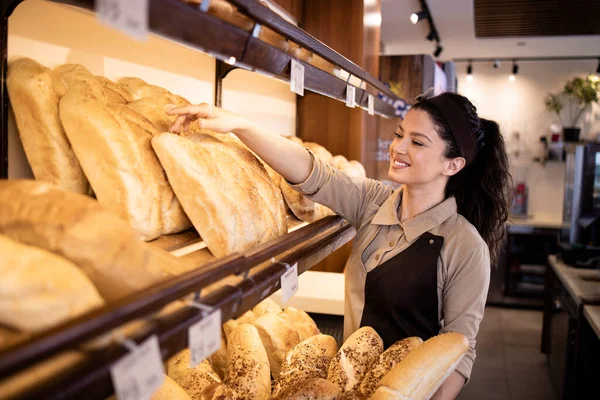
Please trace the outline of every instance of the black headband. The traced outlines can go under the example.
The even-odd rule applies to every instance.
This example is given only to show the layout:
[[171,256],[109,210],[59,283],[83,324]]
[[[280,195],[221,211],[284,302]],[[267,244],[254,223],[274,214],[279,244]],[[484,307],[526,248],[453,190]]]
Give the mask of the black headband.
[[461,156],[466,159],[466,164],[470,164],[475,158],[477,154],[477,145],[475,136],[465,116],[465,112],[458,102],[453,99],[449,96],[438,96],[421,100],[427,102],[436,108],[444,119],[449,127],[454,138]]

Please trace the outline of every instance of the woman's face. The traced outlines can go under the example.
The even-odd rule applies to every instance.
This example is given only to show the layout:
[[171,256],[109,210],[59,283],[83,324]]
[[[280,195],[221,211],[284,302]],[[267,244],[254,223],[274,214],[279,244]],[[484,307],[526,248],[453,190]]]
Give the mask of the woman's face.
[[446,145],[437,132],[432,121],[426,113],[420,110],[410,110],[395,133],[395,138],[390,147],[390,166],[388,174],[389,178],[398,183],[410,186],[421,186],[439,180],[447,181],[448,177],[459,171],[453,172],[456,166],[453,161],[444,157]]

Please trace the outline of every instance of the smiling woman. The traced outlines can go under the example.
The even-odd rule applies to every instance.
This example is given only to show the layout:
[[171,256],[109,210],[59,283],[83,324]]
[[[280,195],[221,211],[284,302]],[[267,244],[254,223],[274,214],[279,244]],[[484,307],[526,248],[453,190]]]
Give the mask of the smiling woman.
[[171,130],[177,132],[191,120],[198,120],[200,127],[220,132],[233,131],[246,145],[305,196],[334,210],[357,228],[353,249],[345,269],[345,312],[344,341],[360,327],[370,326],[376,330],[386,348],[407,337],[416,337],[426,340],[444,332],[458,332],[469,340],[469,349],[463,358],[448,371],[448,377],[433,398],[453,399],[470,376],[475,358],[475,341],[484,310],[490,275],[490,255],[495,259],[507,212],[510,177],[504,143],[495,123],[479,118],[473,105],[463,96],[446,93],[433,98],[421,97],[402,122],[390,147],[390,179],[403,185],[396,191],[378,181],[341,173],[300,145],[268,131],[234,114],[205,104],[172,109],[169,113],[179,115]]

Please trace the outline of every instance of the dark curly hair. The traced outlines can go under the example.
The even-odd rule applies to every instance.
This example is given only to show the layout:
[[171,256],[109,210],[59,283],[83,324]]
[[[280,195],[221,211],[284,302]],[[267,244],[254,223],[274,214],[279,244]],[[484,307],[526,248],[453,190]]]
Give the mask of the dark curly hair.
[[[509,170],[509,161],[506,151],[503,137],[496,122],[478,117],[476,107],[465,97],[455,93],[446,92],[440,95],[449,97],[460,104],[471,127],[476,136],[478,151],[476,158],[460,172],[450,178],[446,186],[445,193],[446,198],[454,196],[457,202],[458,212],[473,224],[489,247],[492,265],[497,262],[508,217],[508,212],[512,199],[512,180]],[[453,158],[461,156],[451,131],[445,120],[436,108],[426,100],[416,103],[412,108],[426,112],[432,120],[440,137],[446,142],[446,150],[444,156],[448,158]]]

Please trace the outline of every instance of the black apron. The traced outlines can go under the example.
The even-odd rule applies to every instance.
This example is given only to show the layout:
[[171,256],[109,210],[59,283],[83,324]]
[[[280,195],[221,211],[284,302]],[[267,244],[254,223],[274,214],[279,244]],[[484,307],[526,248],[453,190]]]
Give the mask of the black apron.
[[425,341],[439,333],[437,282],[437,265],[444,238],[426,232],[404,251],[370,271],[367,275],[365,286],[365,303],[360,326],[372,326],[383,340],[386,349],[399,340],[416,335]]

